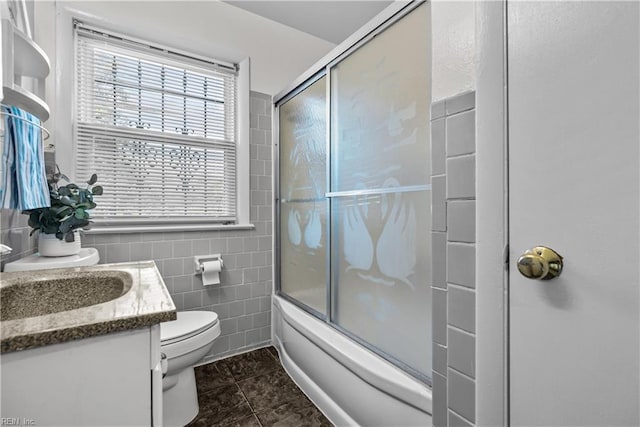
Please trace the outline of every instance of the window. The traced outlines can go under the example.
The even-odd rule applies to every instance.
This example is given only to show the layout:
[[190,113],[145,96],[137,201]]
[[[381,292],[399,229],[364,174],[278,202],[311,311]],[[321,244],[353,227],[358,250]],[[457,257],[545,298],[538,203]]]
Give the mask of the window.
[[170,221],[236,222],[236,167],[237,145],[236,116],[237,71],[235,66],[209,62],[126,39],[76,23],[75,29],[76,59],[75,148],[76,177],[80,178],[97,173],[105,191],[93,213],[93,217],[136,221],[160,218]]

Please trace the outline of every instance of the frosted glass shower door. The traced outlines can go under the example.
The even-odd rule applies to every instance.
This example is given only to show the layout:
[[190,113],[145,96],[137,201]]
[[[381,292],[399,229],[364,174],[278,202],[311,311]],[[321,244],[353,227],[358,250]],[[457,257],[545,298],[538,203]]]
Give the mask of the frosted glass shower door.
[[281,292],[326,316],[327,289],[326,285],[327,221],[328,202],[325,197],[326,181],[326,77],[321,78],[284,103],[279,106],[279,133],[280,155],[279,159],[280,205],[280,286]]
[[431,249],[430,224],[431,220],[429,116],[428,18],[426,6],[420,6],[332,67],[330,72],[331,144],[331,201],[332,297],[331,320],[349,335],[420,376],[429,378],[431,374],[431,293],[430,289]]

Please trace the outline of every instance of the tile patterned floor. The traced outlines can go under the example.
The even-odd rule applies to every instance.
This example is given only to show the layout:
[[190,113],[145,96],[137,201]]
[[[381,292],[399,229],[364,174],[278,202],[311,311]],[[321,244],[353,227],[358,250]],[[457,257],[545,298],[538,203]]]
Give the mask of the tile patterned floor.
[[196,379],[200,409],[198,416],[188,425],[195,427],[228,427],[269,427],[273,426],[284,427],[328,427],[332,425],[286,374],[280,363],[276,350],[272,346],[200,366],[195,368]]

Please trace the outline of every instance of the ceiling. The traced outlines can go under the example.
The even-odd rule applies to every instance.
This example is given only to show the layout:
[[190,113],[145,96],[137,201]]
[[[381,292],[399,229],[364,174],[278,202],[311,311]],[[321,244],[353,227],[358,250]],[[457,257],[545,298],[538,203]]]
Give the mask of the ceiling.
[[363,25],[393,2],[389,0],[334,0],[292,0],[285,1],[273,0],[263,0],[259,1],[245,0],[225,0],[226,3],[271,20],[299,30],[335,44],[339,44]]

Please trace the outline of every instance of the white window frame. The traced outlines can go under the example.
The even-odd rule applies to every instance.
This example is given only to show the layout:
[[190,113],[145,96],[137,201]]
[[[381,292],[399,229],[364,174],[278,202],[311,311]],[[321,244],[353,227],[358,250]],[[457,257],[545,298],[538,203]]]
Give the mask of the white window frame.
[[[196,221],[187,219],[181,220],[157,218],[133,221],[124,219],[95,219],[91,229],[85,232],[95,234],[182,231],[252,229],[254,225],[250,223],[250,58],[248,57],[237,63],[238,74],[237,79],[237,111],[236,124],[237,128],[236,169],[236,224],[226,224]],[[76,177],[75,158],[76,149],[74,140],[73,125],[75,121],[75,84],[74,80],[75,70],[74,20],[79,20],[87,24],[101,27],[118,34],[117,25],[102,21],[97,22],[96,18],[66,6],[60,5],[56,9],[55,93],[54,109],[56,113],[53,132],[56,149],[56,161],[62,171],[74,181],[78,178],[83,181],[83,177]],[[174,46],[169,47],[159,43],[155,43],[153,34],[138,33],[128,38],[137,41],[145,40],[163,48],[215,63],[215,61]]]

